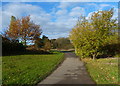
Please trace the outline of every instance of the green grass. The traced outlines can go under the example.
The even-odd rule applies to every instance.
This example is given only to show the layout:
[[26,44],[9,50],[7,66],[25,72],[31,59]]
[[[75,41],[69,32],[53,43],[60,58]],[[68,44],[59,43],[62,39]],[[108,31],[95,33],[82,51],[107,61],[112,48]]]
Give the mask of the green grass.
[[117,57],[120,58],[120,54],[117,54],[113,57]]
[[87,69],[92,79],[98,84],[118,84],[118,59],[117,58],[113,59],[111,58],[108,58],[104,59],[99,59],[95,60],[87,59],[82,60],[85,61]]
[[1,83],[8,85],[12,85],[16,84],[21,85],[29,84],[30,85],[34,85],[36,84],[48,75],[56,66],[58,64],[63,60],[63,53],[53,53],[55,54],[43,55],[26,55],[10,56],[4,56],[2,59],[2,65],[3,69],[2,70],[3,74],[1,75],[3,75],[2,80],[3,78],[3,82]]

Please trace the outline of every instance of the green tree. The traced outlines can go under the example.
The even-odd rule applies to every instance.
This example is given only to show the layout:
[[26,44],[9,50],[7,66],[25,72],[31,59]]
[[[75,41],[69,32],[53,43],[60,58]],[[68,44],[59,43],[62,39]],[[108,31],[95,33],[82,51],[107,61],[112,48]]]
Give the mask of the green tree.
[[47,51],[51,49],[51,42],[47,36],[43,35],[42,39],[43,45],[44,50]]
[[36,38],[35,42],[35,46],[37,50],[40,49],[44,49],[45,51],[49,51],[50,50],[52,45],[51,46],[51,42],[47,36],[43,35],[43,37],[41,38]]
[[53,42],[53,46],[58,49],[73,49],[73,47],[71,43],[70,42],[69,38],[60,37],[62,38],[58,38]]
[[70,37],[71,40],[75,48],[76,52],[76,54],[81,56],[82,58],[87,57],[93,56],[91,57],[94,59],[99,55],[104,53],[102,49],[100,48],[103,46],[109,43],[110,42],[110,38],[115,35],[115,29],[117,28],[116,19],[112,19],[113,13],[113,9],[112,9],[108,11],[102,11],[94,12],[91,17],[90,17],[88,21],[85,17],[81,17],[78,21],[76,25],[72,30],[69,37]]
[[44,45],[41,38],[36,38],[35,43],[35,47],[38,51],[38,49],[43,47]]
[[16,21],[16,17],[15,16],[11,16],[11,22],[14,21]]

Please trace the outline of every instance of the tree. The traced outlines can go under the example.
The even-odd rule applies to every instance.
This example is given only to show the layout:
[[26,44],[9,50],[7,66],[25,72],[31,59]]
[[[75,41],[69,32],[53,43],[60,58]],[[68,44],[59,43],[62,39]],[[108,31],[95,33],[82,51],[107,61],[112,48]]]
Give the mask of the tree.
[[43,47],[44,46],[41,38],[37,38],[35,41],[35,47],[38,51],[38,49]]
[[49,40],[45,42],[44,47],[45,51],[47,51],[51,49],[51,44],[50,40]]
[[100,48],[103,46],[109,43],[110,37],[115,35],[113,31],[114,30],[115,30],[117,26],[116,21],[115,19],[112,19],[113,13],[113,9],[112,9],[108,11],[102,11],[94,12],[90,18],[89,19],[88,21],[85,17],[83,17],[80,19],[78,21],[76,25],[72,30],[69,37],[70,37],[71,40],[75,48],[76,52],[76,54],[81,56],[81,58],[93,56],[91,57],[94,59],[99,55],[104,53],[102,49]]
[[[104,46],[108,45],[112,43],[111,40],[111,38],[114,38],[114,42],[117,36],[116,36],[117,22],[116,24],[117,19],[112,19],[114,12],[113,13],[114,9],[110,9],[109,11],[98,11],[97,13],[93,13],[93,15],[91,17],[91,22],[92,20],[91,25],[92,25],[94,30],[97,35],[96,36],[98,41],[96,42],[98,42],[96,46],[98,48],[96,52],[98,52],[102,54],[105,54],[104,50],[101,49],[102,46]],[[94,53],[95,57],[99,54],[95,53],[95,55]],[[108,51],[108,48],[107,49]]]
[[51,40],[51,45],[52,49],[56,49],[57,45],[55,41],[57,40],[55,39],[51,39],[50,42]]
[[34,40],[40,36],[41,34],[41,30],[39,25],[35,24],[35,23],[30,21],[30,16],[27,16],[20,19],[16,19],[16,18],[12,16],[11,19],[11,21],[9,27],[7,31],[7,33],[10,38],[15,40],[18,39],[20,40],[21,39],[23,43],[24,41],[24,45],[26,45],[28,40]]
[[43,37],[41,38],[37,38],[35,41],[35,46],[37,50],[40,49],[45,49],[43,50],[47,51],[51,49],[51,42],[48,38],[47,36],[43,35]]
[[11,22],[14,21],[16,21],[16,17],[15,16],[11,16]]
[[55,40],[53,41],[52,39],[53,42],[52,43],[54,48],[59,49],[72,49],[73,47],[71,43],[70,42],[69,38],[60,37],[62,38],[58,38]]
[[44,45],[48,40],[49,40],[47,36],[43,35],[42,37],[42,41]]
[[51,43],[47,36],[43,35],[42,39],[43,45],[44,50],[46,51],[51,49]]
[[9,38],[11,38],[13,40],[19,39],[18,38],[20,35],[20,20],[19,19],[15,20],[17,19],[13,16],[11,17],[11,21],[7,31],[6,32]]

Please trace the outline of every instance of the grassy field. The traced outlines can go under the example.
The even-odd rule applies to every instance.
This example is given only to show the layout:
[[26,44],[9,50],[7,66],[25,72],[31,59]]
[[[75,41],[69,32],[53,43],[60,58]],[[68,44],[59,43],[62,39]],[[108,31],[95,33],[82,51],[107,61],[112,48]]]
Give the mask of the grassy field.
[[55,54],[41,55],[26,55],[10,56],[4,56],[2,60],[3,61],[2,64],[3,70],[2,68],[3,78],[2,76],[3,82],[1,83],[8,85],[17,85],[15,84],[21,85],[25,84],[34,85],[36,84],[48,75],[56,66],[58,64],[63,60],[63,53],[53,53]]
[[90,75],[97,84],[118,84],[118,58],[108,58],[104,59],[95,59],[97,60],[85,59],[83,60],[86,64],[87,69],[90,74]]

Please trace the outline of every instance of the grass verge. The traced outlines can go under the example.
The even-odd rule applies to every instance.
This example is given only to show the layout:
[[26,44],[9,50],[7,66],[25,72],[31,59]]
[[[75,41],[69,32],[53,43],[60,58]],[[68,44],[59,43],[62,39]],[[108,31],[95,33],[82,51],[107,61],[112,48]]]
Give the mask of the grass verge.
[[35,85],[36,84],[43,79],[63,60],[63,53],[58,53],[57,51],[57,53],[45,55],[25,55],[9,56],[4,56],[2,59],[3,63],[2,61],[2,74],[3,72],[2,77],[3,75],[2,79],[3,79],[2,81],[3,85],[29,85],[27,84],[31,85]]
[[83,59],[83,61],[87,64],[85,65],[92,79],[98,84],[118,84],[118,58],[107,58],[105,59],[98,59],[94,60],[90,59]]

